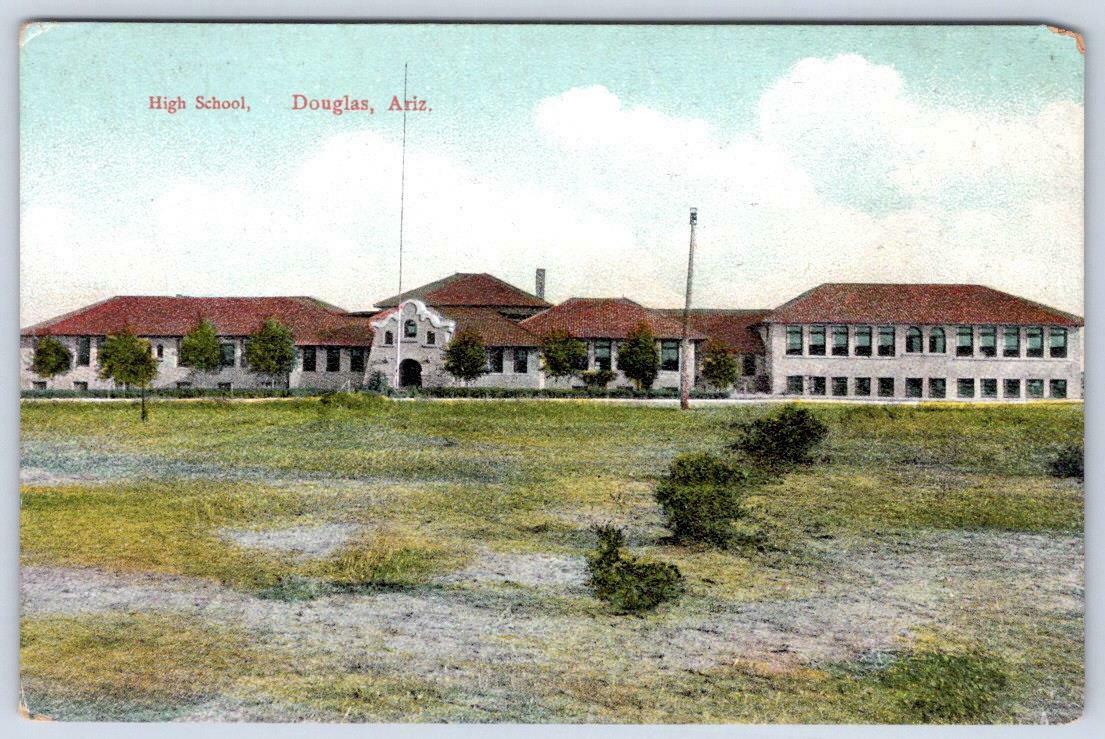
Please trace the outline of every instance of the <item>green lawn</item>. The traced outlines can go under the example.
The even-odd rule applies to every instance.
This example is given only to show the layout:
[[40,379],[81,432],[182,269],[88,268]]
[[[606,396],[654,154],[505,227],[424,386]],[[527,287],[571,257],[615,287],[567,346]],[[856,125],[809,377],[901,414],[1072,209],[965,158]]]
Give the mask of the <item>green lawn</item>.
[[[695,450],[724,451],[732,422],[772,411],[768,406],[717,406],[692,410],[589,402],[407,402],[341,397],[257,402],[153,402],[147,424],[125,403],[23,402],[22,561],[40,574],[92,567],[99,577],[144,578],[225,593],[249,619],[152,598],[130,607],[32,607],[24,615],[22,671],[31,709],[61,718],[205,717],[337,720],[612,721],[915,721],[900,687],[884,680],[884,662],[920,642],[979,647],[1008,667],[1011,678],[994,718],[1005,721],[1069,720],[1080,714],[1082,689],[1081,584],[1082,484],[1048,476],[1047,464],[1060,446],[1082,442],[1082,405],[810,406],[831,428],[817,459],[757,491],[748,503],[770,534],[764,549],[726,552],[670,544],[651,493],[674,454]],[[643,618],[612,615],[583,588],[540,580],[542,562],[578,562],[595,543],[590,526],[607,520],[626,526],[632,550],[675,562],[687,578],[687,595]],[[316,558],[242,544],[226,531],[268,533],[329,526],[359,527],[359,533]],[[868,634],[853,636],[842,620],[855,591],[878,620]],[[408,604],[393,626],[348,616],[361,603]],[[816,633],[819,618],[859,646],[842,652]],[[294,611],[333,608],[337,625],[322,628]],[[499,577],[495,567],[537,567],[533,582]],[[441,614],[418,629],[403,624],[437,608]],[[770,646],[799,631],[782,652]]]

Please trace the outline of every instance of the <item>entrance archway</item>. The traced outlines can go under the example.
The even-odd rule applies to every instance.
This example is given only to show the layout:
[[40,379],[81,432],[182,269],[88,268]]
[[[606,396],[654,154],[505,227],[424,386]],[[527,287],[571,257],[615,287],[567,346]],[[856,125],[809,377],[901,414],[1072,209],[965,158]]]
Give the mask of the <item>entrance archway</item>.
[[414,387],[420,388],[422,385],[422,368],[420,363],[413,359],[405,359],[400,363],[399,370],[399,382],[401,388]]

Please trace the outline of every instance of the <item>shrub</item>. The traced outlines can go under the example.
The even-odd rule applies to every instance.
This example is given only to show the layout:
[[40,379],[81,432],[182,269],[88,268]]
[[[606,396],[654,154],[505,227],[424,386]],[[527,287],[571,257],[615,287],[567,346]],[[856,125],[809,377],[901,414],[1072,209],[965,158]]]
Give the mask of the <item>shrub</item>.
[[50,378],[68,371],[72,364],[72,354],[60,341],[52,336],[45,336],[37,339],[32,359],[32,371],[43,377]]
[[1076,444],[1069,444],[1059,449],[1049,466],[1052,475],[1061,478],[1073,478],[1084,479],[1084,450],[1082,445]]
[[598,547],[588,558],[589,583],[596,597],[606,602],[618,613],[634,613],[653,609],[663,602],[678,598],[684,590],[683,576],[674,564],[650,560],[623,554],[624,535],[620,529],[609,525],[595,528],[598,539]]
[[725,345],[710,341],[705,348],[702,365],[702,376],[710,386],[721,389],[727,389],[735,383],[739,375],[739,368],[735,357]]
[[616,374],[613,370],[592,370],[583,372],[579,375],[587,388],[594,389],[605,389],[610,382],[615,378]]
[[748,514],[742,503],[743,491],[739,484],[698,483],[684,484],[668,479],[657,485],[655,496],[662,509],[668,527],[672,530],[675,540],[681,542],[700,542],[724,549],[752,543],[758,543],[759,537],[752,534],[748,527],[737,528],[734,522],[747,518]]
[[729,461],[706,452],[686,453],[676,456],[670,464],[669,473],[669,478],[673,483],[682,484],[699,484],[704,483],[723,484],[738,483],[744,481],[747,477],[746,473],[739,467]]
[[884,675],[884,682],[896,693],[895,698],[903,713],[903,720],[921,723],[985,723],[991,720],[1008,681],[1004,666],[995,657],[977,649],[947,650],[936,649],[909,653],[891,665]]
[[378,370],[373,370],[370,374],[364,389],[369,393],[380,394],[385,394],[389,391],[390,387],[387,376],[382,372]]
[[658,375],[659,367],[659,355],[653,333],[647,324],[642,321],[627,336],[625,341],[620,345],[618,352],[618,365],[627,378],[633,381],[639,390],[649,390]]
[[808,462],[811,451],[824,440],[828,433],[828,427],[809,410],[788,404],[775,413],[747,422],[739,423],[734,425],[738,435],[731,448],[741,451],[753,458],[767,464]]
[[555,330],[543,338],[541,349],[545,373],[554,378],[568,377],[576,373],[581,366],[585,367],[587,362],[587,347],[584,342],[569,335],[565,330]]

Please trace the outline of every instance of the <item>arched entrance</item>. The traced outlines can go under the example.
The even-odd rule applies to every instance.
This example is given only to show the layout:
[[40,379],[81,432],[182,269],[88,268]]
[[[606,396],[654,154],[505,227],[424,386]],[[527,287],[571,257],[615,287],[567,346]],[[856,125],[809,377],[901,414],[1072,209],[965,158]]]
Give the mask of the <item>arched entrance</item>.
[[422,368],[420,363],[413,359],[405,359],[400,363],[399,370],[399,383],[401,388],[414,387],[422,387]]

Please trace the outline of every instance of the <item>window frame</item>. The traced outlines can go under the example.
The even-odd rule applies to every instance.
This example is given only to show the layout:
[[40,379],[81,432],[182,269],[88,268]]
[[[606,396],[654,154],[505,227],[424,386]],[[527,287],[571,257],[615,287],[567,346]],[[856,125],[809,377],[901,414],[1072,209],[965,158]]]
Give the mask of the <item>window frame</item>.
[[[1067,358],[1068,352],[1069,333],[1066,328],[1060,327],[1050,327],[1048,333],[1048,358]],[[1057,347],[1055,343],[1055,338],[1062,337],[1061,347]]]
[[[1044,397],[1045,385],[1043,378],[1030,378],[1025,380],[1025,397],[1028,398],[1039,399]],[[1033,392],[1033,387],[1035,386],[1039,388],[1038,392]]]
[[[529,350],[524,347],[515,347],[512,351],[512,369],[514,374],[528,374],[529,370]],[[519,368],[521,361],[521,370]]]
[[613,341],[609,339],[598,339],[593,342],[594,346],[594,362],[596,370],[611,370],[613,366]]
[[418,339],[418,327],[417,322],[413,319],[407,319],[403,321],[402,331],[403,339]]
[[[868,325],[854,327],[853,332],[853,352],[854,356],[858,356],[871,357],[873,350],[874,334],[873,327]],[[861,344],[861,336],[866,342]]]
[[504,347],[487,347],[485,352],[487,364],[486,365],[489,374],[504,374]]
[[853,395],[860,397],[870,397],[872,388],[871,385],[871,377],[857,377],[853,379]]
[[425,341],[426,345],[433,346],[437,346],[436,337],[436,332],[429,329],[426,333],[426,339]]
[[[830,328],[831,346],[831,356],[849,356],[849,331],[847,325],[835,325]],[[842,343],[839,339],[843,339]]]
[[[933,398],[942,399],[947,397],[947,382],[946,378],[934,378],[930,377],[928,380],[928,397]],[[939,390],[936,389],[938,386]]]
[[896,387],[896,382],[894,377],[879,377],[877,384],[878,397],[895,397]]
[[[1019,398],[1023,397],[1022,393],[1021,380],[1018,378],[1004,378],[1002,384],[1002,398]],[[1014,393],[1009,392],[1011,385],[1016,388]]]
[[[1048,380],[1048,397],[1056,399],[1067,399],[1068,395],[1068,383],[1066,379],[1058,378]],[[1061,393],[1056,394],[1056,388],[1061,386]]]
[[[936,354],[946,354],[947,350],[946,332],[944,328],[940,326],[936,326],[929,329],[928,348],[929,353]],[[938,339],[939,348],[936,348]]]
[[75,366],[91,366],[91,346],[92,340],[91,336],[82,336],[77,337],[76,348]]
[[[786,325],[786,346],[785,353],[789,356],[802,356],[804,353],[804,330],[802,325]],[[798,341],[795,343],[795,337]]]
[[977,391],[975,378],[957,378],[956,382],[957,398],[964,399],[973,399],[977,397]]
[[791,375],[786,377],[786,395],[805,395],[805,378],[801,375]]
[[[227,368],[232,368],[235,366],[237,349],[236,342],[219,342],[220,352],[220,369]],[[229,359],[227,356],[227,350],[229,347],[230,353]]]
[[[669,340],[665,339],[660,341],[660,362],[659,369],[662,371],[678,371],[680,359],[680,341],[676,340]],[[674,361],[669,354],[674,348]]]
[[385,330],[383,337],[383,346],[394,346],[395,342],[394,337],[394,332],[390,330]]
[[[981,378],[979,381],[979,398],[985,398],[994,399],[998,398],[998,382],[996,378]],[[988,390],[988,384],[992,389]]]
[[[313,346],[305,346],[301,348],[301,371],[306,372],[317,372],[317,347]],[[308,357],[310,357],[310,361],[308,363]]]
[[[1002,356],[1006,358],[1019,358],[1021,355],[1021,332],[1019,326],[1004,326],[1002,329]],[[1014,339],[1010,347],[1010,339]]]
[[[1044,358],[1044,331],[1042,326],[1030,326],[1025,328],[1025,357],[1030,358]],[[1032,349],[1033,340],[1038,341],[1039,345],[1036,349]]]
[[848,394],[848,378],[845,376],[836,376],[831,378],[830,386],[831,397],[846,397]]
[[810,376],[810,395],[823,396],[827,395],[827,382],[825,376]]
[[[896,356],[896,327],[892,325],[890,326],[878,326],[878,346],[877,355],[881,357],[889,357]],[[888,343],[883,340],[888,337],[890,340]]]
[[[326,347],[325,370],[327,373],[341,372],[341,351],[340,347]],[[331,360],[336,359],[336,362]],[[331,367],[336,364],[337,366]]]
[[364,372],[366,368],[366,352],[364,347],[349,347],[350,365],[350,372]]
[[992,358],[997,356],[997,331],[996,326],[988,325],[978,326],[978,350],[980,355],[987,358]]
[[905,398],[923,398],[923,393],[924,383],[923,378],[917,377],[907,377],[905,380]]
[[[822,324],[809,325],[808,338],[808,347],[807,354],[810,356],[825,356],[827,351],[826,338],[827,326]],[[819,337],[818,343],[815,343],[815,337]]]
[[[973,357],[975,354],[974,326],[956,326],[956,357]],[[964,342],[965,337],[968,341],[965,345]]]
[[905,344],[905,350],[907,354],[924,353],[924,336],[921,328],[916,326],[911,326],[906,329]]

